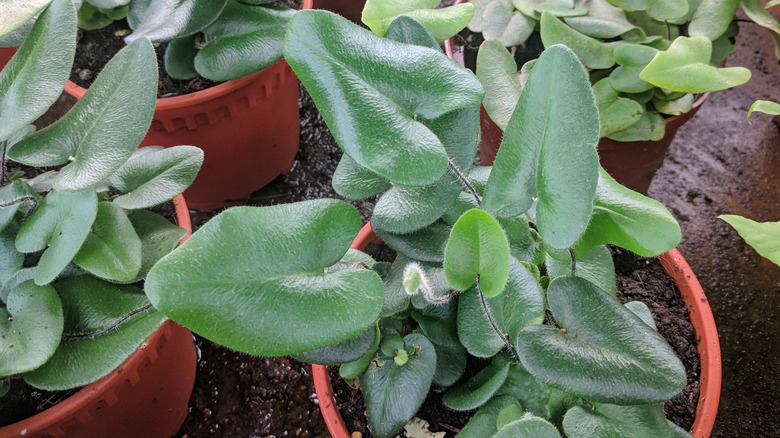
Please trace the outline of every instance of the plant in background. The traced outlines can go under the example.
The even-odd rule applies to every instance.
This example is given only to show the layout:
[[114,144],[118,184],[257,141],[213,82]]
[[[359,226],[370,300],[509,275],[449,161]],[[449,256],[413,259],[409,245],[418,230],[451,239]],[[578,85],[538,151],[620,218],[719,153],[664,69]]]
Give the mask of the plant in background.
[[[151,122],[156,100],[157,64],[151,42],[142,38],[122,50],[106,67],[84,97],[62,118],[37,133],[31,124],[58,98],[68,77],[75,50],[76,8],[70,0],[54,0],[40,15],[15,56],[0,73],[0,145],[2,149],[0,184],[0,386],[7,390],[11,377],[20,374],[32,387],[53,390],[82,386],[107,375],[139,347],[167,318],[151,307],[140,284],[153,264],[176,245],[187,232],[147,209],[172,199],[192,182],[204,158],[200,149],[190,146],[137,148]],[[9,173],[6,168],[11,160],[37,169],[35,178],[27,179],[22,172]],[[17,16],[16,26],[28,19]],[[4,33],[15,30],[10,26],[1,29]]]
[[[661,204],[620,186],[599,167],[596,147],[599,135],[598,113],[586,73],[574,54],[564,46],[551,46],[538,60],[505,133],[494,167],[472,166],[479,134],[479,107],[484,91],[475,76],[443,55],[434,37],[409,16],[395,19],[383,39],[328,11],[301,11],[293,15],[285,42],[285,57],[311,95],[344,154],[332,180],[335,189],[350,200],[381,194],[370,221],[373,229],[398,255],[393,263],[379,262],[349,247],[360,227],[360,214],[344,201],[324,199],[267,207],[236,207],[219,214],[153,267],[145,285],[153,305],[175,321],[222,345],[255,355],[290,355],[314,363],[339,366],[341,376],[357,380],[365,397],[369,426],[375,437],[392,437],[409,422],[431,389],[445,388],[444,404],[456,410],[479,409],[459,436],[599,436],[683,436],[687,433],[666,421],[660,403],[682,390],[686,383],[684,367],[655,329],[647,308],[639,303],[620,304],[615,297],[614,267],[606,244],[614,244],[645,256],[660,254],[680,242],[680,228]],[[481,368],[464,377],[468,356],[482,358]],[[179,275],[185,267],[194,275]]]
[[404,15],[413,18],[424,26],[434,37],[439,43],[451,37],[463,29],[473,16],[474,6],[468,3],[463,3],[439,9],[435,9],[441,0],[367,0],[363,9],[362,20],[373,32],[380,36],[384,36],[389,26],[397,17]]
[[475,7],[475,14],[468,26],[471,31],[482,33],[487,42],[480,49],[477,62],[477,74],[486,86],[485,110],[499,127],[505,128],[523,85],[524,76],[532,67],[533,61],[524,66],[517,66],[512,56],[503,46],[522,51],[527,40],[534,32],[538,32],[545,47],[557,44],[565,44],[572,49],[588,70],[600,113],[600,136],[620,141],[659,140],[665,135],[665,117],[682,114],[691,110],[696,94],[730,88],[748,82],[750,71],[742,67],[722,68],[723,61],[734,49],[732,42],[738,30],[734,19],[739,0],[690,2],[683,0],[667,2],[631,2],[619,0],[595,0],[588,2],[538,2],[527,0],[469,0]]

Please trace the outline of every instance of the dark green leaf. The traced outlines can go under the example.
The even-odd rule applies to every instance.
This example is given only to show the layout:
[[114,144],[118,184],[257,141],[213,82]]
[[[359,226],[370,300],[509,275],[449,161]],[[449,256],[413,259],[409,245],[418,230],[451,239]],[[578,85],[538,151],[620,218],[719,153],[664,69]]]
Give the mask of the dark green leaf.
[[449,408],[462,411],[475,409],[485,404],[500,388],[506,379],[511,362],[505,356],[496,356],[488,367],[483,369],[464,384],[458,386],[450,389],[443,397],[443,403]]
[[540,31],[543,43],[546,49],[558,44],[565,45],[571,49],[587,69],[606,69],[612,67],[615,62],[613,56],[612,49],[600,41],[583,34],[567,26],[557,18],[548,12],[544,12],[541,17],[540,26]]
[[628,438],[656,437],[661,438],[672,438],[676,436],[668,424],[660,404],[629,406],[610,405],[605,403],[597,405],[595,409],[579,406],[575,406],[566,413],[563,422],[563,428],[567,435],[588,438],[596,438],[608,436],[618,436]]
[[439,44],[431,33],[418,21],[406,15],[402,15],[394,19],[388,28],[385,37],[389,39],[403,43],[415,45],[440,50]]
[[134,32],[125,38],[127,44],[145,37],[154,42],[164,42],[192,35],[206,27],[218,17],[228,0],[133,0],[127,17],[128,23]]
[[365,167],[361,166],[346,154],[343,154],[335,170],[331,183],[335,191],[342,196],[348,199],[357,200],[368,198],[383,192],[390,188],[390,183],[385,179]]
[[391,248],[413,259],[422,261],[443,263],[444,259],[444,250],[451,231],[451,227],[442,221],[437,221],[425,228],[409,234],[396,234],[388,232],[378,227],[374,228],[374,232]]
[[377,335],[378,329],[376,326],[371,326],[362,333],[357,336],[335,345],[293,355],[295,359],[306,362],[311,363],[328,366],[351,362],[359,359],[370,351],[370,349]]
[[195,69],[194,61],[198,51],[196,46],[195,35],[176,39],[169,42],[166,49],[164,57],[164,63],[165,69],[169,76],[176,79],[185,80],[196,78],[199,74]]
[[97,216],[86,239],[73,259],[74,263],[98,277],[119,282],[132,280],[136,277],[141,267],[141,242],[124,210],[110,202],[99,202],[97,210]]
[[561,436],[557,429],[552,424],[541,418],[537,417],[529,416],[513,422],[506,425],[495,434],[492,438],[560,438]]
[[509,396],[497,396],[489,401],[477,411],[471,419],[461,431],[456,435],[460,438],[482,438],[489,437],[497,432],[497,419],[500,412],[507,406],[511,405],[521,407],[517,400]]
[[384,36],[392,22],[400,15],[406,15],[420,22],[433,34],[437,41],[441,42],[453,36],[466,26],[473,14],[474,6],[466,2],[453,6],[437,9],[433,9],[439,4],[439,0],[367,0],[363,9],[362,20],[371,30],[380,36]]
[[159,215],[146,210],[136,210],[128,213],[128,216],[141,242],[141,266],[138,275],[129,282],[133,283],[144,279],[153,265],[176,247],[188,231],[173,224],[163,217]]

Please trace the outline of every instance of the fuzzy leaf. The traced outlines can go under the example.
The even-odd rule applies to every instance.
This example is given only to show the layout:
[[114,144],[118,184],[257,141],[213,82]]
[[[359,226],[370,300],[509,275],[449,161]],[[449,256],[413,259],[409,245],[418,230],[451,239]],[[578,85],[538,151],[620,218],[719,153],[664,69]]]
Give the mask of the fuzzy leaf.
[[605,404],[597,404],[596,409],[591,409],[580,406],[575,406],[566,413],[563,420],[563,428],[567,435],[588,438],[595,438],[609,436],[619,436],[627,438],[640,438],[645,437],[672,438],[676,436],[668,424],[660,404],[655,404],[631,406],[622,406]]
[[588,5],[588,12],[585,16],[571,17],[567,17],[563,20],[575,30],[586,35],[596,38],[609,39],[617,37],[637,27],[628,21],[623,10],[612,5],[606,0],[592,0]]
[[413,259],[429,262],[443,262],[444,258],[444,250],[451,231],[451,227],[442,221],[437,221],[429,226],[416,232],[408,234],[396,234],[388,232],[378,227],[373,230],[381,240],[391,248]]
[[73,259],[74,263],[98,277],[121,282],[133,280],[137,275],[141,267],[141,242],[125,212],[119,207],[109,202],[99,202],[96,218],[86,239]]
[[722,215],[718,217],[725,221],[735,228],[741,237],[761,255],[776,264],[780,265],[780,222],[768,222],[760,223],[744,217],[732,215]]
[[173,224],[163,217],[147,210],[135,210],[128,213],[128,217],[141,242],[141,267],[136,277],[128,282],[133,284],[146,278],[147,274],[153,265],[176,247],[188,231],[180,227]]
[[560,438],[561,436],[557,429],[550,423],[542,418],[530,416],[507,424],[496,433],[492,438]]
[[0,36],[5,35],[24,25],[40,11],[53,1],[51,0],[7,0],[0,3]]
[[774,102],[762,100],[756,100],[751,106],[748,111],[747,116],[748,123],[752,124],[750,121],[750,115],[755,111],[756,111],[771,115],[780,115],[780,104]]
[[400,15],[406,15],[418,21],[426,27],[440,43],[456,34],[468,24],[474,14],[474,6],[467,2],[439,9],[433,9],[439,4],[439,0],[366,0],[361,19],[374,33],[383,37],[391,23]]
[[214,21],[226,5],[228,0],[133,0],[127,18],[129,26],[133,29],[133,33],[124,38],[128,44],[138,39],[146,38],[154,42],[165,42],[197,33]]
[[665,134],[665,120],[659,113],[643,110],[638,120],[629,126],[621,130],[610,133],[606,136],[613,140],[626,142],[639,141],[644,141],[648,140],[655,141],[661,140]]
[[533,32],[536,24],[535,20],[519,12],[516,12],[511,0],[497,0],[490,3],[486,8],[482,24],[483,28],[482,32],[485,40],[494,39],[498,41],[505,47],[510,47],[523,44]]
[[741,0],[702,0],[696,9],[688,26],[688,36],[704,36],[711,40],[715,40],[725,33],[731,23],[735,18],[735,13]]
[[176,39],[169,42],[166,48],[164,59],[164,64],[167,74],[173,78],[181,80],[187,80],[196,78],[199,74],[195,69],[194,60],[199,51],[196,46],[195,39],[195,35]]
[[549,48],[554,45],[559,44],[565,45],[571,49],[587,69],[606,69],[613,66],[615,62],[613,56],[612,49],[600,41],[583,34],[567,26],[557,18],[548,12],[544,12],[541,17],[540,24],[540,32],[545,48]]
[[443,403],[451,409],[462,411],[474,409],[484,405],[500,388],[506,379],[511,362],[504,356],[496,356],[488,367],[483,369],[466,382],[461,385],[452,388],[443,396]]
[[497,40],[486,40],[480,47],[477,57],[476,73],[485,88],[485,98],[483,102],[486,111],[490,117],[501,129],[505,130],[519,100],[523,87],[523,83],[517,69],[516,63],[510,52]]
[[[288,355],[333,345],[360,334],[375,321],[381,309],[384,293],[382,281],[374,271],[352,267],[327,274],[324,269],[340,261],[360,228],[360,216],[355,208],[341,201],[322,199],[291,204],[259,208],[239,207],[226,210],[198,230],[182,245],[157,263],[148,274],[145,289],[154,306],[173,320],[214,341],[231,348],[257,355]],[[241,325],[232,324],[237,320],[244,321]],[[322,309],[330,309],[325,316]]]
[[497,426],[497,419],[500,412],[507,406],[514,406],[521,407],[516,399],[512,397],[504,395],[505,396],[498,396],[493,398],[480,408],[458,434],[458,438],[479,438],[490,437],[498,431]]

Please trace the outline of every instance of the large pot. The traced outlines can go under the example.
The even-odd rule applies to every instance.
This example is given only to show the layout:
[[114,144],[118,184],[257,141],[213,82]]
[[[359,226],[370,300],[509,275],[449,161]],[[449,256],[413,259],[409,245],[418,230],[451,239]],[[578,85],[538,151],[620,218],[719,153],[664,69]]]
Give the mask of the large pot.
[[[194,182],[184,193],[191,208],[209,210],[246,202],[252,193],[264,186],[281,174],[286,174],[292,166],[299,146],[300,121],[298,103],[298,80],[283,58],[273,65],[259,72],[200,91],[185,95],[158,99],[151,127],[140,146],[157,145],[167,147],[184,144],[197,146],[204,151],[204,162]],[[65,92],[79,99],[86,93],[85,89],[70,81],[65,85]]]
[[304,0],[303,3],[302,9],[322,9],[334,12],[356,23],[360,23],[361,21],[362,11],[365,4],[365,0]]
[[[660,261],[666,273],[672,277],[688,310],[698,343],[697,348],[700,358],[700,392],[695,420],[691,432],[695,438],[708,438],[712,430],[717,412],[719,402],[721,382],[721,358],[719,340],[712,312],[702,288],[692,270],[678,250],[673,249],[660,256]],[[327,367],[313,364],[312,369],[315,388],[320,409],[327,427],[333,438],[349,438],[350,434],[347,430],[335,399]],[[370,243],[377,243],[381,242],[371,229],[370,224],[366,224],[352,243],[351,248],[362,250]]]
[[[121,365],[107,376],[83,388],[60,403],[25,420],[0,428],[0,438],[34,437],[43,438],[77,437],[81,438],[100,437],[169,437],[175,434],[183,423],[188,413],[188,403],[194,384],[196,368],[196,352],[191,331],[171,321],[166,321],[142,346]],[[183,197],[179,195],[174,201],[178,225],[186,229],[191,229],[190,217]]]
[[0,47],[0,71],[6,65],[17,51],[17,47]]

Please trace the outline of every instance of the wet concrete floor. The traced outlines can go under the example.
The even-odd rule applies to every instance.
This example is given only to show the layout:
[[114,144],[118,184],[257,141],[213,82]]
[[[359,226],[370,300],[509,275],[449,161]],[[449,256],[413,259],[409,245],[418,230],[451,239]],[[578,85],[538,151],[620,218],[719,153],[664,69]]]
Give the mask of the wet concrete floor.
[[680,222],[683,236],[679,249],[692,267],[703,287],[713,311],[718,329],[722,353],[723,379],[719,411],[712,437],[780,437],[780,370],[774,361],[780,359],[780,268],[758,255],[740,239],[736,231],[716,217],[722,214],[737,214],[759,221],[780,221],[780,131],[770,115],[754,114],[749,125],[745,118],[749,106],[756,99],[780,101],[780,70],[774,57],[772,40],[768,32],[750,23],[742,23],[736,53],[728,58],[728,66],[745,66],[754,74],[749,83],[739,88],[713,93],[695,117],[680,129],[648,193],[666,205]]

